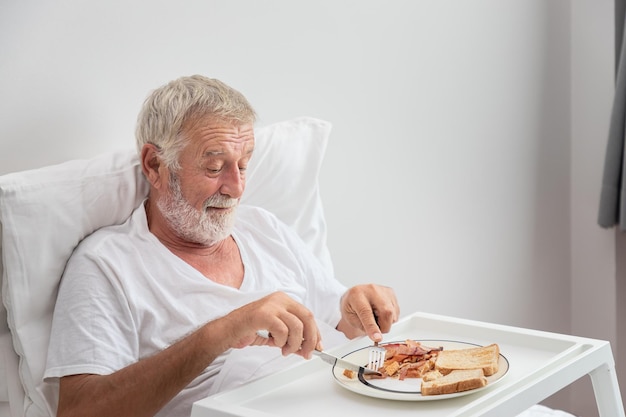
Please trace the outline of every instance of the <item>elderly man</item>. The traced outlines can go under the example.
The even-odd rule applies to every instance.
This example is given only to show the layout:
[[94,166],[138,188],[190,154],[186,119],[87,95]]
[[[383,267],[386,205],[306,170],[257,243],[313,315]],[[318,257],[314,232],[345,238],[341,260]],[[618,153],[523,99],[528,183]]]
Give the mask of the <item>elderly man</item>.
[[[150,184],[149,196],[124,224],[102,229],[83,240],[66,266],[58,297],[45,376],[49,380],[59,379],[58,416],[189,416],[192,403],[208,395],[227,358],[237,350],[262,345],[279,348],[284,356],[295,354],[309,359],[313,350],[322,346],[320,323],[325,323],[350,338],[365,334],[378,342],[400,315],[392,289],[370,284],[347,289],[325,271],[297,235],[268,212],[256,207],[238,206],[245,186],[246,168],[254,150],[254,110],[241,94],[219,81],[200,76],[182,77],[156,90],[145,102],[138,120],[136,136],[143,172]],[[259,330],[269,331],[270,338],[258,337]]]

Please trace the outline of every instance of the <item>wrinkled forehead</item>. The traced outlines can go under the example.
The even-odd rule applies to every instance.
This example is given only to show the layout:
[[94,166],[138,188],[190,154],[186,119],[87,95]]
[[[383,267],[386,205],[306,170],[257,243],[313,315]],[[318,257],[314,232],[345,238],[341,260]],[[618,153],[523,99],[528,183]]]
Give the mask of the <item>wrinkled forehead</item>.
[[254,136],[254,121],[244,121],[237,119],[230,119],[216,116],[209,114],[199,114],[192,114],[185,118],[185,120],[181,126],[181,132],[184,134],[189,134],[199,130],[214,129],[231,130],[240,132],[243,134]]
[[204,156],[208,155],[229,154],[251,154],[254,147],[254,127],[252,123],[242,123],[238,121],[223,120],[210,117],[205,117],[196,120],[192,123],[188,123],[183,131],[183,135],[186,141],[185,148],[194,154]]

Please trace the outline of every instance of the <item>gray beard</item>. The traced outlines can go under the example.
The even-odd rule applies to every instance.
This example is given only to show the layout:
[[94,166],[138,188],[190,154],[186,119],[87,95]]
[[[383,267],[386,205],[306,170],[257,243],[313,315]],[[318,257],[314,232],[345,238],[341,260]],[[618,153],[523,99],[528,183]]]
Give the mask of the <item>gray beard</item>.
[[[181,238],[190,242],[210,246],[230,236],[233,228],[238,200],[218,193],[208,198],[204,203],[201,211],[192,206],[183,196],[179,178],[172,174],[170,178],[169,193],[158,199],[157,206],[173,231]],[[211,209],[215,207],[225,208],[232,207],[232,209],[225,212],[221,210],[218,211]]]

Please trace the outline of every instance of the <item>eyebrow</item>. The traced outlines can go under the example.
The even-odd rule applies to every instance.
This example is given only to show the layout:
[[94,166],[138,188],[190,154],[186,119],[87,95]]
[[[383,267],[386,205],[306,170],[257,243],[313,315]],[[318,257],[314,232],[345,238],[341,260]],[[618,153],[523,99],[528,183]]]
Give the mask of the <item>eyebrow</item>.
[[[209,158],[219,156],[226,154],[227,153],[223,151],[210,150],[203,152],[203,158]],[[248,156],[252,154],[254,150],[254,146],[253,148],[248,149],[244,155]]]
[[222,155],[226,153],[222,151],[207,151],[203,153],[203,158],[212,157]]

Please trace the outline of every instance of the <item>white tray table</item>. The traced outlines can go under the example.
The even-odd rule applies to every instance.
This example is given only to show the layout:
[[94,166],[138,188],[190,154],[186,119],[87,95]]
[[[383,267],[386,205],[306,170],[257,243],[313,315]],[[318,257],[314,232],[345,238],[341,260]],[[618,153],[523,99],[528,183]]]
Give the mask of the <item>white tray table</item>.
[[[546,332],[424,313],[414,313],[395,324],[384,341],[412,339],[421,340],[453,340],[481,344],[498,343],[502,354],[508,359],[510,366],[508,373],[499,381],[484,390],[460,397],[433,401],[397,401],[368,397],[349,391],[335,382],[329,365],[316,358],[226,392],[220,393],[194,403],[191,417],[222,417],[226,416],[257,417],[283,416],[314,417],[338,415],[379,416],[456,416],[460,417],[479,416],[497,417],[514,416],[536,404],[587,374],[591,377],[600,417],[625,417],[616,375],[613,357],[609,342],[605,341]],[[332,351],[340,356],[369,345],[369,339],[358,338]]]

